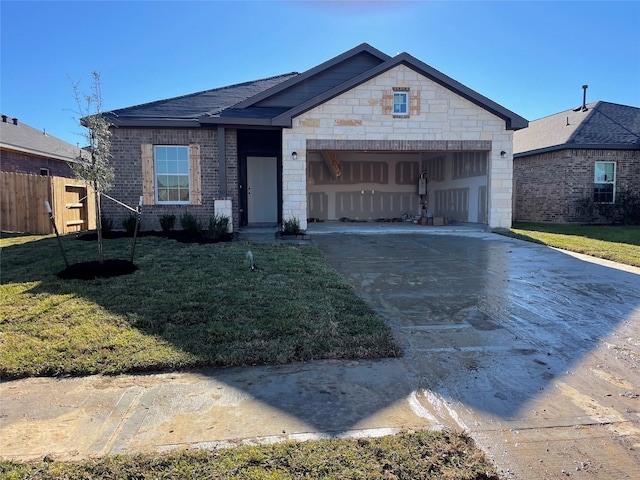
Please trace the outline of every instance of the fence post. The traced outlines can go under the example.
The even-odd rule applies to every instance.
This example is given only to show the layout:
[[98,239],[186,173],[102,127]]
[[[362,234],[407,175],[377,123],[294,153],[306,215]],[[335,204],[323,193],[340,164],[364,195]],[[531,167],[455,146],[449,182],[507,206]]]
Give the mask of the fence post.
[[56,227],[55,220],[51,207],[48,201],[45,201],[45,207],[49,215],[49,218],[59,244],[66,267],[68,268],[68,263],[61,240]]

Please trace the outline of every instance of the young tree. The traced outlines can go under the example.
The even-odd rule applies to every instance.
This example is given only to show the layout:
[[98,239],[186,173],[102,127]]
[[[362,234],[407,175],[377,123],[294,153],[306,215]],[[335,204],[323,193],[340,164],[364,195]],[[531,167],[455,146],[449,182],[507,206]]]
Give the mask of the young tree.
[[90,94],[81,94],[78,83],[73,83],[73,88],[78,108],[78,113],[81,117],[80,124],[85,129],[83,134],[86,143],[72,168],[76,176],[84,181],[94,192],[96,208],[96,222],[100,265],[104,263],[102,228],[101,201],[101,194],[111,189],[111,183],[114,178],[114,170],[109,164],[111,153],[111,133],[109,129],[110,125],[103,115],[102,108],[102,98],[100,76],[99,72],[93,72],[93,82]]

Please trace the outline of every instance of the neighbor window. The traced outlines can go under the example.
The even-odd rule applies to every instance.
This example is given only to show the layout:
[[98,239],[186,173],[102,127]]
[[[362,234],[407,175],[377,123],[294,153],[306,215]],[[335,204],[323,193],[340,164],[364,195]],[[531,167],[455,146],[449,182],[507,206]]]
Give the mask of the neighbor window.
[[594,202],[603,203],[613,203],[615,200],[615,182],[616,166],[615,162],[596,162],[594,169]]
[[408,92],[393,92],[393,115],[408,115]]
[[189,146],[155,146],[154,151],[156,190],[156,199],[158,203],[189,203],[190,199]]

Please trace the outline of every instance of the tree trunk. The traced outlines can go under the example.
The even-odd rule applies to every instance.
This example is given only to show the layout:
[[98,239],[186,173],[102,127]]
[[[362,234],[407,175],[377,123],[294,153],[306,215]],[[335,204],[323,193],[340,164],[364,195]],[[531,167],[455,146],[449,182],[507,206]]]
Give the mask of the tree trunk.
[[100,265],[104,264],[103,246],[102,227],[102,220],[100,198],[100,194],[94,181],[93,189],[94,187],[94,192],[96,208],[96,227],[97,231],[98,251],[98,257]]

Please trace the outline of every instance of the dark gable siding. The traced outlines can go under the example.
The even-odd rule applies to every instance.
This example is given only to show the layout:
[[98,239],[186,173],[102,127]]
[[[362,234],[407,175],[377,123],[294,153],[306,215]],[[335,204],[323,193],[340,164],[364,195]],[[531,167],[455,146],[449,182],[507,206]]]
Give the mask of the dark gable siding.
[[321,72],[316,75],[266,99],[255,104],[256,107],[281,107],[292,108],[313,98],[333,88],[382,63],[380,59],[366,52],[363,52],[353,57],[347,59],[328,69]]

